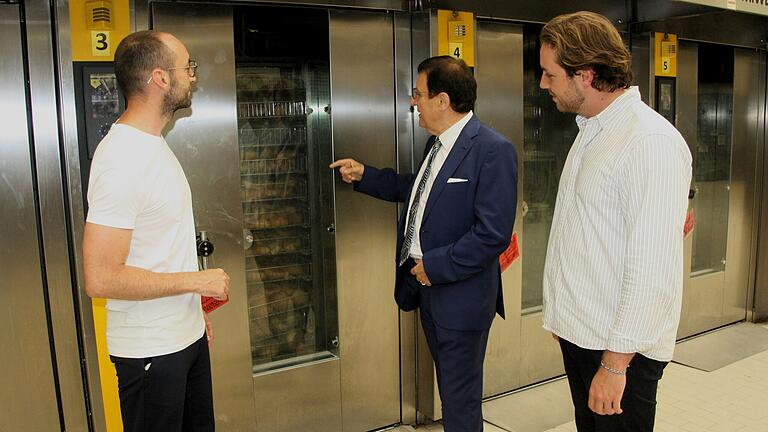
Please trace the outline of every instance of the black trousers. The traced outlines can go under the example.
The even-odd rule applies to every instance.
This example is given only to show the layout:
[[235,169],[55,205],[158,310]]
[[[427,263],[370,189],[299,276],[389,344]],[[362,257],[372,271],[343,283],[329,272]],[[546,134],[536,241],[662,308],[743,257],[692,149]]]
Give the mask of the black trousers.
[[460,331],[441,328],[434,323],[429,306],[429,287],[421,290],[420,318],[429,348],[435,364],[439,392],[442,403],[443,428],[445,432],[482,432],[483,428],[482,407],[483,365],[489,330],[477,331]]
[[210,432],[215,431],[209,351],[205,334],[198,341],[181,351],[171,354],[148,358],[125,358],[109,356],[116,369],[122,418],[125,432]]
[[627,371],[626,385],[621,402],[622,415],[599,415],[592,412],[588,406],[589,391],[592,380],[600,366],[603,351],[583,349],[560,337],[560,344],[575,411],[576,426],[579,432],[650,432],[654,429],[657,387],[667,363],[650,359],[639,354],[635,355]]

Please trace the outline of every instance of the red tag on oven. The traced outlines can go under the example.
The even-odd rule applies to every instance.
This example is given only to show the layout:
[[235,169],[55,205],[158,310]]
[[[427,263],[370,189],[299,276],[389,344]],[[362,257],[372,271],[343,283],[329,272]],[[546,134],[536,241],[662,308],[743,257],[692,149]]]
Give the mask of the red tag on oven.
[[687,215],[684,226],[684,237],[687,237],[689,234],[694,228],[695,222],[694,217],[694,213],[693,209],[690,209]]
[[201,300],[202,308],[206,313],[210,313],[221,306],[228,302],[228,298],[225,300],[219,300],[212,297],[201,296]]
[[501,267],[501,271],[504,272],[514,261],[518,259],[520,255],[519,250],[517,237],[516,233],[513,233],[510,243],[508,247],[499,257],[499,262]]

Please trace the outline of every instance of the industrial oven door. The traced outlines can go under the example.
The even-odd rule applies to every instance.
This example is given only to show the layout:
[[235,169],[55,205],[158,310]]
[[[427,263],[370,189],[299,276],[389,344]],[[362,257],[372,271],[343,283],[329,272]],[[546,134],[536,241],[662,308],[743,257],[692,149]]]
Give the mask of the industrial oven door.
[[692,229],[687,236],[685,246],[685,267],[683,300],[678,338],[684,338],[747,318],[749,291],[752,284],[750,270],[754,259],[755,199],[758,145],[759,124],[756,120],[761,101],[761,62],[759,53],[735,47],[682,40],[679,44],[677,98],[680,103],[677,123],[690,147],[693,158],[692,190],[689,213]]
[[393,17],[388,13],[254,5],[235,6],[154,2],[151,13],[154,28],[172,33],[185,43],[198,68],[191,108],[177,112],[165,136],[185,171],[191,185],[197,229],[213,244],[213,253],[205,259],[207,266],[224,268],[231,277],[231,300],[210,314],[216,334],[212,357],[216,418],[221,430],[298,431],[365,431],[400,422],[400,390],[398,312],[393,300],[396,207],[353,192],[350,186],[339,181],[328,167],[335,157],[350,157],[379,166],[396,165],[393,46]]
[[0,153],[0,224],[3,228],[5,245],[0,251],[0,297],[3,309],[0,321],[3,331],[0,335],[0,344],[3,348],[1,364],[5,383],[0,394],[2,417],[0,429],[17,431],[60,430],[64,425],[60,422],[62,393],[52,362],[55,358],[51,320],[48,302],[48,292],[41,274],[42,248],[35,190],[37,186],[30,140],[30,103],[25,91],[26,80],[24,66],[30,56],[26,53],[22,35],[25,30],[20,23],[25,19],[18,4],[0,4],[0,36],[5,46],[0,65],[0,103],[2,110],[0,125],[3,135]]

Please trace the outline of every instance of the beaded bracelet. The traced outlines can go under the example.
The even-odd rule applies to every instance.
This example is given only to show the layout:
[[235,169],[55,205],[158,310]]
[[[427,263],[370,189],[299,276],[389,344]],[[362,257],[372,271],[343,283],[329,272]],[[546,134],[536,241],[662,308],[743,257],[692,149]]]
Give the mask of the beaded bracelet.
[[[608,366],[601,360],[600,362],[600,366],[604,369],[611,373],[616,375],[625,376],[627,372],[626,370],[622,371],[617,369],[612,368]],[[627,368],[629,367],[628,365]]]

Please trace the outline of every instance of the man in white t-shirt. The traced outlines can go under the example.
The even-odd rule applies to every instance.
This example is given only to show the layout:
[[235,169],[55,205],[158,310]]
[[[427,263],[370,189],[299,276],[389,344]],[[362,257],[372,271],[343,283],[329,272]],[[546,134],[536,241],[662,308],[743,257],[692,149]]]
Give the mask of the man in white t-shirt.
[[130,432],[183,430],[214,431],[214,425],[209,349],[212,338],[212,327],[201,307],[201,294],[223,300],[229,295],[229,276],[221,269],[198,271],[191,194],[184,171],[160,134],[176,110],[191,106],[191,92],[197,66],[182,43],[172,35],[156,31],[144,31],[127,35],[115,52],[115,71],[119,86],[127,100],[127,109],[98,146],[92,163],[88,193],[89,208],[83,244],[86,293],[92,297],[107,298],[107,339],[110,356],[116,368],[124,430]]

